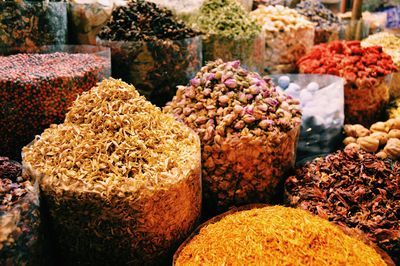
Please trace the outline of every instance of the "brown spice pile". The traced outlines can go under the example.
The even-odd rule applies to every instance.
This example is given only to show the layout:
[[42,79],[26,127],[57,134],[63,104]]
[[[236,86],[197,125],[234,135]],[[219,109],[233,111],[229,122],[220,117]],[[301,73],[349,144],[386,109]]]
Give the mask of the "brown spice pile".
[[220,221],[204,226],[176,256],[175,266],[183,265],[187,266],[192,265],[361,265],[387,265],[375,250],[362,242],[345,234],[341,229],[318,217],[312,215],[302,210],[276,206],[272,206],[233,213],[224,217]]
[[137,263],[159,259],[180,239],[186,236],[198,217],[200,210],[200,150],[198,138],[191,130],[167,115],[140,96],[134,87],[118,80],[110,79],[104,81],[77,99],[67,114],[64,124],[50,126],[31,146],[24,148],[24,164],[32,177],[40,177],[40,184],[48,204],[60,245],[65,256],[74,262],[112,262],[125,263],[129,261]]
[[374,242],[384,250],[398,263],[400,262],[400,187],[400,166],[398,162],[383,161],[372,155],[357,149],[347,148],[343,151],[339,151],[324,158],[319,158],[297,170],[296,175],[289,178],[286,182],[287,201],[293,206],[298,206],[333,222],[360,229]]

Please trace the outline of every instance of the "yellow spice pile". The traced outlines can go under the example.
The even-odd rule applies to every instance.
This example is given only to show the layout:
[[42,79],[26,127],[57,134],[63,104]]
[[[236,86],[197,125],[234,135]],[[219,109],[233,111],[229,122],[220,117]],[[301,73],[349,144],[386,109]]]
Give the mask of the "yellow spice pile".
[[369,265],[387,265],[376,251],[362,242],[346,235],[339,228],[320,218],[312,215],[306,211],[278,206],[273,206],[238,212],[227,216],[218,222],[206,226],[183,248],[176,260],[175,266],[186,265],[275,265]]

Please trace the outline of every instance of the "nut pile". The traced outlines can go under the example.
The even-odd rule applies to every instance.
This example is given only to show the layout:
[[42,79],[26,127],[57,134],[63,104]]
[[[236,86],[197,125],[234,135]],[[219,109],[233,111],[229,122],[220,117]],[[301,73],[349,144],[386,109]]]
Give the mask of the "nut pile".
[[164,260],[171,248],[187,236],[200,214],[201,200],[200,144],[197,135],[188,128],[145,100],[133,87],[119,80],[109,79],[81,95],[74,103],[67,115],[64,124],[50,126],[32,145],[23,149],[23,163],[28,177],[39,179],[42,194],[48,205],[51,222],[61,255],[68,264],[116,264],[123,265],[129,262],[135,265],[144,264],[153,264]]
[[323,43],[334,40],[336,40],[339,38],[339,34],[340,26],[339,19],[331,10],[324,6],[324,4],[319,1],[313,0],[304,0],[296,5],[296,11],[305,16],[312,22],[316,23],[316,27],[314,43],[316,44]]
[[276,192],[276,188],[287,170],[293,166],[295,159],[295,150],[301,122],[301,113],[298,106],[299,102],[284,94],[277,92],[270,78],[266,77],[262,78],[259,74],[250,72],[240,67],[240,61],[223,63],[221,59],[206,65],[201,70],[190,82],[189,86],[179,86],[176,96],[164,109],[165,112],[174,114],[177,120],[182,121],[199,134],[202,146],[203,185],[206,211],[218,212],[231,206],[249,203],[270,201]]
[[394,119],[390,119],[385,122],[379,122],[375,123],[368,129],[359,124],[353,125],[345,125],[344,130],[347,137],[343,142],[346,146],[360,148],[363,150],[372,153],[376,153],[377,158],[385,159],[388,157],[395,160],[400,160],[400,118],[396,118]]
[[389,85],[387,80],[385,80],[385,76],[397,70],[390,56],[383,52],[381,47],[375,46],[362,48],[359,41],[334,41],[327,44],[321,44],[314,47],[310,53],[300,59],[298,62],[299,69],[301,73],[321,74],[330,74],[342,77],[346,80],[345,89],[345,101],[346,123],[355,124],[359,123],[368,126],[380,119],[383,113],[385,105],[389,102]]
[[197,234],[181,247],[175,255],[175,265],[179,266],[200,265],[357,265],[361,266],[368,265],[373,266],[386,264],[382,257],[373,248],[364,243],[355,236],[348,232],[348,228],[342,230],[338,227],[326,221],[303,210],[277,206],[263,207],[259,206],[249,210],[232,211],[209,221],[198,230]]
[[39,212],[38,189],[33,187],[29,181],[24,181],[20,180],[21,168],[20,164],[10,160],[6,157],[0,157],[0,249],[0,265],[32,265],[39,262],[38,251],[39,227],[40,221]]
[[314,44],[314,24],[309,21],[295,10],[290,8],[277,5],[279,6],[259,6],[256,10],[251,12],[251,16],[255,18],[258,24],[261,26],[265,36],[265,66],[270,73],[274,73],[291,72],[295,70],[296,61],[306,54],[311,49]]
[[0,149],[5,155],[16,159],[20,158],[21,148],[33,140],[35,135],[40,133],[52,123],[57,123],[62,121],[67,110],[77,95],[89,89],[96,84],[98,80],[108,75],[110,68],[110,62],[105,58],[92,54],[72,54],[61,52],[46,54],[19,54],[7,56],[0,56],[0,136],[1,140]]
[[333,222],[362,230],[370,239],[390,255],[395,262],[400,263],[400,225],[399,221],[400,205],[400,166],[398,162],[392,163],[388,160],[382,160],[373,155],[357,149],[347,148],[343,151],[339,151],[324,158],[319,158],[301,168],[296,171],[296,176],[289,177],[285,184],[287,200],[292,206],[296,206],[309,211]]

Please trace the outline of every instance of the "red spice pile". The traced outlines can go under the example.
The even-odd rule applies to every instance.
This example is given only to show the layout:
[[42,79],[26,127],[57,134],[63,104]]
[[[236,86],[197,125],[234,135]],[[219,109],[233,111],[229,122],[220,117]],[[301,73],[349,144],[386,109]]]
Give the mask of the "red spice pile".
[[346,80],[348,84],[354,88],[361,88],[370,87],[375,85],[378,77],[383,77],[393,72],[398,71],[392,60],[391,56],[383,52],[381,46],[373,46],[364,48],[360,46],[360,41],[334,41],[327,44],[321,44],[313,47],[311,51],[297,62],[297,64],[301,73],[320,74],[330,74],[342,77]]
[[68,108],[78,95],[94,86],[110,67],[108,60],[93,54],[81,54],[53,53],[51,54],[20,54],[8,56],[0,56],[0,139],[0,149],[2,153],[12,158],[20,158],[20,152],[22,147],[33,140],[34,136],[40,133],[51,124],[61,122]]

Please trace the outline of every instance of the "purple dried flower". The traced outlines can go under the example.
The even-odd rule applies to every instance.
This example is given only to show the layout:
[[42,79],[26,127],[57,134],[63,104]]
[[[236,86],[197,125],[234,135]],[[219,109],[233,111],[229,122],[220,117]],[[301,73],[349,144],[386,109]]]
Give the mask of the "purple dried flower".
[[227,63],[234,68],[236,69],[240,67],[240,61],[238,60],[237,60]]
[[195,87],[201,86],[200,85],[200,79],[194,78],[190,80],[190,84]]
[[227,86],[227,87],[232,89],[237,87],[237,83],[234,79],[230,78],[224,81],[225,86]]
[[209,81],[215,79],[215,74],[211,73],[209,73],[206,77],[207,80]]

